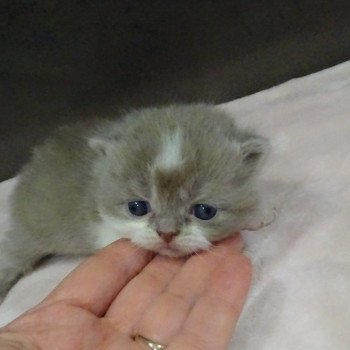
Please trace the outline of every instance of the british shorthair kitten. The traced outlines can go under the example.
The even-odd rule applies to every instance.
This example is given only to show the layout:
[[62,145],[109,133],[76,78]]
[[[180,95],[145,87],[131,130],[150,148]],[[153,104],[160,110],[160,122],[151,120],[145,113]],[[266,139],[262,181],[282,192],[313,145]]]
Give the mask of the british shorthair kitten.
[[244,229],[254,230],[263,225],[259,212],[259,201],[254,182],[254,175],[264,156],[267,143],[265,139],[237,128],[230,116],[211,105],[200,104],[196,105],[176,105],[159,108],[150,108],[134,111],[115,121],[103,120],[86,125],[81,124],[61,128],[43,144],[35,148],[31,159],[20,174],[19,181],[12,198],[12,213],[14,225],[0,246],[0,298],[4,296],[18,277],[30,269],[45,256],[53,254],[89,254],[120,238],[127,238],[138,246],[170,257],[179,257],[210,248],[212,242],[222,239],[236,231]]

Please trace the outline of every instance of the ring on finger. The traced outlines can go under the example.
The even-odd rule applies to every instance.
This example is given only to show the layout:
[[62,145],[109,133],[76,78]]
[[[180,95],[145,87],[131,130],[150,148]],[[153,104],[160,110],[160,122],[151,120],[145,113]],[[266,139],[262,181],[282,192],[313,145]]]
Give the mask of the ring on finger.
[[138,334],[134,337],[135,341],[141,342],[149,347],[150,349],[155,350],[166,350],[166,348],[165,346],[158,343],[145,337],[141,335]]

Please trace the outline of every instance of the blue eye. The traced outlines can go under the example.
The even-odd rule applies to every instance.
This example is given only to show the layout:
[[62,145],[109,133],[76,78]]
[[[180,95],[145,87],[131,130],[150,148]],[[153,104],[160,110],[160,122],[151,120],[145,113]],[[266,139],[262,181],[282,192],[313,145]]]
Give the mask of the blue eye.
[[210,205],[206,204],[197,204],[192,207],[192,212],[194,216],[202,220],[209,220],[213,218],[216,214],[217,213],[217,209],[214,207]]
[[132,201],[128,203],[128,206],[130,213],[136,216],[143,216],[147,214],[151,210],[150,205],[147,201]]

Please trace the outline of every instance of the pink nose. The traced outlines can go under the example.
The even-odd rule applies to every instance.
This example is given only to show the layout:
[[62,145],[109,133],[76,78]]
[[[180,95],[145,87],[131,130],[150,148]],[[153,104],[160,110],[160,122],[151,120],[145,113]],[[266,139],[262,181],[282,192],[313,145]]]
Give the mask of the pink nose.
[[177,232],[167,232],[157,231],[158,234],[166,243],[170,243],[173,239],[176,235],[177,237]]

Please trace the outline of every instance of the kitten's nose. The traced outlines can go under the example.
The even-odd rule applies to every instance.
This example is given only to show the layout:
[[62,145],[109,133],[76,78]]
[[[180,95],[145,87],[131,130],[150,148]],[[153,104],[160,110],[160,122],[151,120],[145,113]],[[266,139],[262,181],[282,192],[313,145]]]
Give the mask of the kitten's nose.
[[158,235],[167,243],[170,243],[173,239],[174,237],[178,235],[178,232],[167,232],[157,231]]

